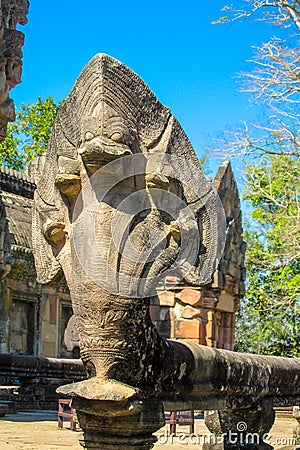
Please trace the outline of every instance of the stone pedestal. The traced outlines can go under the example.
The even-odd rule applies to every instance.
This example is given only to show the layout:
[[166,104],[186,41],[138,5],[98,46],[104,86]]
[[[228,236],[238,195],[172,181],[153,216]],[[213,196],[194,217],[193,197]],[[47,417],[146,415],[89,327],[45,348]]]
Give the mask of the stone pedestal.
[[267,442],[270,438],[269,432],[273,425],[275,418],[275,413],[272,406],[269,402],[264,402],[245,409],[240,409],[220,411],[211,411],[206,413],[205,423],[209,430],[215,437],[215,442],[206,444],[202,447],[206,450],[258,450],[270,450],[274,448]]
[[147,450],[151,449],[156,441],[156,437],[152,434],[164,425],[164,417],[162,403],[155,398],[145,399],[138,399],[122,402],[87,400],[75,396],[72,402],[72,406],[75,407],[80,427],[83,429],[83,434],[80,444],[87,450],[116,450],[120,448],[123,450]]
[[163,405],[160,400],[124,383],[100,377],[92,377],[87,380],[63,386],[56,391],[60,394],[72,396],[72,407],[75,408],[79,424],[83,431],[83,435],[80,444],[87,450],[116,450],[120,448],[124,450],[150,450],[157,438],[152,434],[164,425]]

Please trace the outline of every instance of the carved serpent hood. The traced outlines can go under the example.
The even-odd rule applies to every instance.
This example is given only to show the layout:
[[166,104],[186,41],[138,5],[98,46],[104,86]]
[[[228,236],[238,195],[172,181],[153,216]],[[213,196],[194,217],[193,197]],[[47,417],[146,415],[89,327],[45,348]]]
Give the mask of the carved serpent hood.
[[161,342],[151,323],[148,312],[148,298],[155,294],[156,285],[165,276],[174,275],[192,284],[204,284],[209,282],[222,251],[225,225],[221,204],[210,182],[204,177],[190,142],[177,121],[140,78],[122,63],[107,55],[99,54],[94,57],[83,70],[57,116],[35,194],[35,205],[33,219],[33,240],[38,282],[49,283],[63,271],[69,286],[81,342],[81,355],[92,375],[118,379],[118,368],[123,364],[122,380],[134,385],[139,385],[150,378],[154,384],[158,376],[155,367],[154,355]]

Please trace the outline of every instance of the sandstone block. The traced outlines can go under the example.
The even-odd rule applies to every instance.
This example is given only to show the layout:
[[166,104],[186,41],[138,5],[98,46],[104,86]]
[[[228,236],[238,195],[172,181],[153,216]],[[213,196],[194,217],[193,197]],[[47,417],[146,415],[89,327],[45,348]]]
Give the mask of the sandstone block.
[[217,270],[214,272],[213,279],[212,287],[215,288],[223,289],[224,285],[224,277],[223,273],[219,270]]
[[175,324],[175,337],[179,339],[199,339],[201,328],[201,322],[198,320],[177,320]]
[[200,303],[201,294],[199,290],[194,289],[190,288],[184,288],[184,289],[177,293],[176,294],[176,299],[178,299],[182,302],[186,304],[194,306]]
[[201,311],[199,308],[197,309],[190,306],[186,306],[182,311],[181,316],[182,318],[187,319],[192,319],[196,317],[200,317],[201,315]]
[[225,293],[221,293],[219,299],[217,306],[217,309],[221,311],[232,312],[234,312],[234,297],[230,295]]
[[158,297],[160,306],[174,306],[175,304],[175,297],[174,292],[168,291],[163,291],[158,293]]

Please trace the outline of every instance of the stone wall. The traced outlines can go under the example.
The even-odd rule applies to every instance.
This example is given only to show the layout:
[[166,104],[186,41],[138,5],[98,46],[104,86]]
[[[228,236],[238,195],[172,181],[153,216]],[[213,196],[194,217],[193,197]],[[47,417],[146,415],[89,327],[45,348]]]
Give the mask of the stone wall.
[[0,401],[8,401],[13,402],[17,410],[34,409],[57,409],[59,395],[55,392],[57,387],[65,383],[83,380],[86,376],[83,366],[80,360],[60,360],[52,358],[39,358],[31,356],[0,354]]

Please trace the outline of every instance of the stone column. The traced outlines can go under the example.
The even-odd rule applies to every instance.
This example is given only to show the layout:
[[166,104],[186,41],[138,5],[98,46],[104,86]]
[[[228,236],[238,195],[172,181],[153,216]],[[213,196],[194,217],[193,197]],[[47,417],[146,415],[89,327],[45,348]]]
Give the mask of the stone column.
[[211,411],[206,413],[205,423],[209,430],[215,437],[215,442],[208,443],[204,445],[205,450],[270,450],[274,448],[267,442],[270,438],[269,432],[273,425],[275,418],[275,412],[271,403],[266,400],[245,409],[236,409],[220,411]]
[[9,95],[10,90],[17,84],[21,83],[22,63],[22,56],[23,58],[22,48],[24,41],[24,34],[15,28],[19,25],[17,24],[25,25],[27,22],[27,17],[29,5],[28,0],[2,0],[0,3],[0,88],[0,142],[6,137],[7,123],[15,120],[15,111],[14,104]]
[[205,297],[202,301],[203,306],[203,310],[206,316],[206,334],[205,338],[206,340],[205,345],[209,346],[210,347],[214,347],[215,345],[215,320],[214,318],[215,314],[215,310],[217,302],[218,299],[214,297]]

